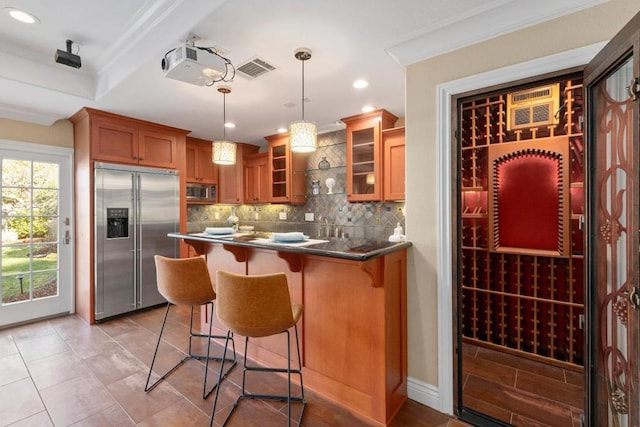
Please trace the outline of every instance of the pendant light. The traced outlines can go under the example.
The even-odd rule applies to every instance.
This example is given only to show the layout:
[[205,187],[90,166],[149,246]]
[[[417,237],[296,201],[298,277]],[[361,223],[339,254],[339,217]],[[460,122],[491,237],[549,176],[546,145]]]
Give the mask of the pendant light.
[[232,141],[226,140],[226,94],[231,93],[231,87],[220,85],[217,90],[223,94],[223,140],[214,141],[212,145],[213,149],[212,157],[212,161],[217,164],[224,165],[231,165],[236,163],[236,143]]
[[304,89],[304,61],[311,59],[311,50],[306,48],[300,48],[295,50],[294,57],[302,62],[302,120],[291,122],[289,128],[290,150],[294,152],[306,153],[311,152],[316,150],[317,129],[314,122],[305,121],[304,116],[304,106],[305,102]]

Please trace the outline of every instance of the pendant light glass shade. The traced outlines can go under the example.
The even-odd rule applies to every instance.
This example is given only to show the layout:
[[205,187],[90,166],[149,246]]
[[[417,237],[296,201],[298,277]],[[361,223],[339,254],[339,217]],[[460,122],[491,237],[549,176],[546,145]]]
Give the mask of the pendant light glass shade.
[[290,139],[290,149],[295,152],[308,153],[316,150],[317,129],[315,123],[302,120],[300,121],[291,122],[289,127]]
[[231,141],[223,140],[215,141],[213,143],[212,161],[217,164],[224,165],[231,165],[236,163],[236,143]]
[[317,142],[317,129],[315,123],[304,120],[304,105],[305,101],[304,90],[304,62],[311,58],[311,51],[306,48],[299,48],[294,52],[294,56],[302,62],[302,120],[291,122],[289,128],[289,138],[290,150],[293,152],[308,153],[316,150]]
[[230,87],[226,86],[219,86],[218,91],[223,94],[223,140],[213,141],[212,146],[212,161],[217,164],[224,165],[232,165],[236,163],[236,143],[232,141],[226,140],[226,94],[230,93],[231,91]]

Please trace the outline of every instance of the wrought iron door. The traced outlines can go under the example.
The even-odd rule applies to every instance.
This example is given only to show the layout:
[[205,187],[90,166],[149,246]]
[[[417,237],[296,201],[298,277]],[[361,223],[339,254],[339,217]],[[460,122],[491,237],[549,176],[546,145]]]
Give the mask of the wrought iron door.
[[586,411],[587,424],[593,426],[640,426],[640,401],[638,377],[639,355],[638,341],[639,318],[640,220],[639,216],[640,158],[639,122],[640,100],[640,13],[594,58],[585,71],[585,82],[587,89],[587,130],[589,172],[587,177],[588,199],[588,246],[587,250],[590,340],[587,376],[588,400]]

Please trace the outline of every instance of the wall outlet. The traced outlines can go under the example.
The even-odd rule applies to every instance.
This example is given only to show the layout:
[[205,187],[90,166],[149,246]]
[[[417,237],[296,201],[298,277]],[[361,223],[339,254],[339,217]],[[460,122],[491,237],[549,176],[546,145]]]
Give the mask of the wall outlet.
[[254,214],[254,218],[255,220],[259,220],[259,213],[256,211]]
[[314,213],[312,212],[307,212],[309,213],[305,213],[305,221],[314,221]]
[[283,211],[284,212],[279,212],[279,219],[282,220],[286,220],[287,218],[287,213]]
[[221,219],[220,218],[220,213],[216,211],[214,214],[214,218],[217,220]]

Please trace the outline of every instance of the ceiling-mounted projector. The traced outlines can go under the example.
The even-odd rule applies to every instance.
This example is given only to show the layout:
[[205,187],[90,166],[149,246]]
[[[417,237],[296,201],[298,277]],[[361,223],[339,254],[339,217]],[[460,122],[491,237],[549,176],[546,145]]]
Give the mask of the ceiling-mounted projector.
[[77,68],[81,68],[81,56],[72,53],[73,40],[66,40],[66,51],[58,49],[55,54],[55,58],[54,58],[56,62],[62,64],[72,67]]
[[162,68],[165,72],[166,77],[196,85],[203,86],[211,86],[215,81],[224,80],[227,73],[227,68],[230,63],[227,59],[214,53],[206,48],[201,48],[186,44],[182,44],[166,54],[162,61]]

